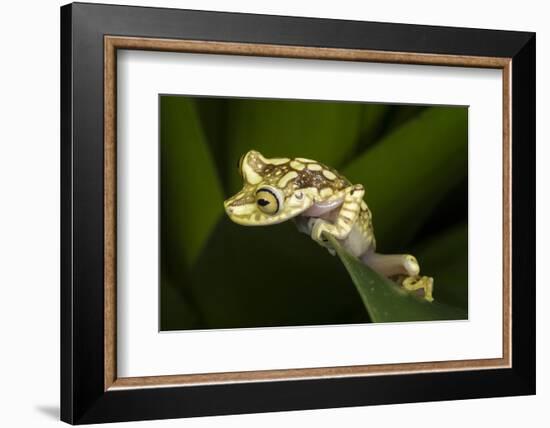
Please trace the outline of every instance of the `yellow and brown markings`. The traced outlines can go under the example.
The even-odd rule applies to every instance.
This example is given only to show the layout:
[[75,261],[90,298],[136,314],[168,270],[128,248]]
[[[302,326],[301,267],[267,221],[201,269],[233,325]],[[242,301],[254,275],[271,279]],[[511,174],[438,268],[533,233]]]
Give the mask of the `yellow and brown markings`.
[[285,158],[277,158],[267,159],[257,152],[249,152],[242,163],[243,176],[248,184],[255,185],[260,183],[274,186],[284,191],[288,195],[297,189],[314,188],[318,190],[321,197],[327,197],[351,185],[348,180],[341,176],[334,170],[316,161],[304,158],[297,158],[293,159]]
[[311,163],[307,165],[307,169],[311,171],[322,171],[322,166],[316,163]]
[[297,171],[302,171],[305,167],[306,165],[303,163],[297,160],[293,160],[290,162],[290,166]]
[[334,193],[333,189],[331,187],[327,187],[322,189],[321,189],[319,193],[321,197],[325,199],[333,195]]
[[282,189],[286,188],[288,184],[299,176],[298,172],[294,170],[288,172],[281,177],[277,183],[277,187],[278,187]]

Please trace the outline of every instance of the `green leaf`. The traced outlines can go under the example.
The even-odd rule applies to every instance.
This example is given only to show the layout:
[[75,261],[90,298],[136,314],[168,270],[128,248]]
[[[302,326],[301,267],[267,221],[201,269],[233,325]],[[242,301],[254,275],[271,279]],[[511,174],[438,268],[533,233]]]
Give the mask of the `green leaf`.
[[336,168],[344,161],[355,144],[360,131],[360,119],[362,111],[362,105],[358,103],[349,103],[282,100],[256,100],[234,99],[229,101],[227,131],[229,172],[228,179],[232,193],[242,188],[241,177],[235,172],[235,166],[242,154],[251,149],[259,150],[267,157],[302,157],[311,158]]
[[343,249],[334,237],[326,235],[346,268],[373,322],[394,322],[440,320],[450,320],[467,319],[467,312],[461,309],[441,303],[437,301],[430,302],[403,289],[388,279],[381,276]]
[[373,214],[374,228],[379,247],[388,252],[399,248],[410,240],[446,193],[462,181],[467,173],[468,138],[467,133],[467,109],[462,107],[435,107],[427,109],[414,118],[408,121],[353,161],[341,172],[354,183],[362,183],[366,189],[365,198]]
[[173,273],[180,269],[179,265],[192,266],[210,233],[223,211],[223,196],[213,160],[208,149],[204,135],[200,125],[193,100],[185,97],[171,96],[162,96],[161,101],[161,205],[161,233],[169,250],[163,253],[167,258],[167,270]]

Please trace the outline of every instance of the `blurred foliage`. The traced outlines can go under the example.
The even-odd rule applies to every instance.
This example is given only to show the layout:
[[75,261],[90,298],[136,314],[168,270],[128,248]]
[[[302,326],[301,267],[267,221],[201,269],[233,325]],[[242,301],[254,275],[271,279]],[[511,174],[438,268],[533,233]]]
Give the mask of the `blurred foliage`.
[[[227,138],[226,143],[230,165],[236,165],[242,154],[253,148],[268,156],[305,157],[304,153],[312,153],[316,155],[314,159],[338,169],[348,153],[354,146],[360,133],[360,122],[362,110],[361,104],[353,103],[333,103],[306,101],[237,99],[231,101],[231,106],[228,110],[228,118],[226,132]],[[230,185],[228,193],[236,193],[242,186],[242,180],[232,167],[226,179]]]
[[[161,96],[161,330],[224,328],[360,323],[374,321],[437,319],[463,319],[467,313],[467,109],[460,107],[433,107],[335,102]],[[240,189],[242,182],[235,166],[241,155],[252,147],[268,157],[305,157],[315,159],[334,167],[355,183],[365,184],[365,199],[372,212],[379,251],[413,253],[419,260],[423,274],[434,276],[435,306],[404,292],[345,254],[335,257],[296,230],[292,222],[266,227],[244,227],[232,223],[223,212],[222,201]],[[368,294],[368,280],[381,286],[374,295]]]
[[201,257],[193,270],[191,280],[188,284],[199,307],[207,328],[222,327],[226,328],[252,326],[259,327],[288,325],[331,324],[368,321],[368,315],[347,277],[345,269],[337,258],[329,256],[327,252],[304,235],[298,233],[293,223],[289,222],[270,227],[238,227],[223,215],[214,231]]
[[468,308],[468,271],[465,267],[468,262],[468,232],[466,224],[460,224],[456,226],[451,227],[437,236],[425,241],[414,250],[414,254],[422,261],[422,269],[426,272],[433,272],[437,271],[437,278],[438,284],[437,293],[438,299],[443,300],[448,303],[461,308]]
[[[161,133],[162,137],[161,150],[161,208],[162,222],[171,235],[170,241],[177,256],[176,263],[184,262],[187,267],[191,268],[202,248],[209,234],[223,211],[223,196],[216,170],[201,127],[199,123],[194,102],[183,97],[161,97]],[[200,191],[195,191],[194,186],[200,186]]]
[[393,251],[409,241],[431,213],[435,205],[444,197],[446,192],[458,184],[467,168],[467,110],[459,108],[432,107],[423,111],[418,115],[390,133],[370,149],[353,160],[341,172],[354,183],[363,183],[366,188],[366,200],[375,217],[375,233],[384,239],[379,239],[379,251]]

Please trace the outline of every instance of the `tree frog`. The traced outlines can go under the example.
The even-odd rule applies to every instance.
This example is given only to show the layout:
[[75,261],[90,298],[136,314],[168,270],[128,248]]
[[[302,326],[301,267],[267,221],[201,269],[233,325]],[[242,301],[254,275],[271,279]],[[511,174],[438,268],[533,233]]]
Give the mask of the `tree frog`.
[[420,267],[415,257],[409,254],[389,255],[376,253],[376,244],[371,213],[363,198],[366,190],[362,184],[353,184],[335,170],[319,162],[305,158],[266,158],[260,152],[252,150],[241,156],[238,166],[238,170],[243,180],[243,189],[224,202],[225,211],[231,220],[238,224],[248,226],[261,226],[277,224],[293,218],[299,231],[308,234],[315,242],[324,247],[334,256],[335,252],[324,235],[329,234],[336,238],[347,251],[380,274],[387,277],[395,278],[408,291],[423,290],[423,296],[428,301],[432,302],[433,278],[419,275]]

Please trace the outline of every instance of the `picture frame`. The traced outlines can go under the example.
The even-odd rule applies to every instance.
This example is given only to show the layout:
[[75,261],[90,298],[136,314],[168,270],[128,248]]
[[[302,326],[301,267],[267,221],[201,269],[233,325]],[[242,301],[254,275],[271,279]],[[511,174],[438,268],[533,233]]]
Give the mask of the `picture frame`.
[[[535,33],[518,32],[199,11],[74,3],[61,7],[61,420],[75,424],[385,404],[535,394]],[[502,71],[502,159],[484,159],[488,166],[502,165],[503,216],[502,221],[502,354],[500,358],[331,367],[316,367],[131,377],[117,376],[117,149],[117,51],[127,50],[358,62],[497,69]]]

